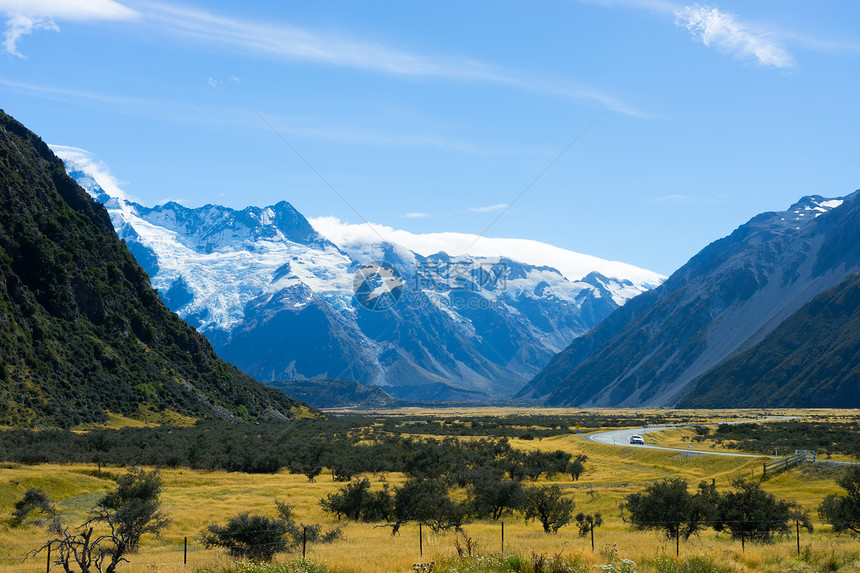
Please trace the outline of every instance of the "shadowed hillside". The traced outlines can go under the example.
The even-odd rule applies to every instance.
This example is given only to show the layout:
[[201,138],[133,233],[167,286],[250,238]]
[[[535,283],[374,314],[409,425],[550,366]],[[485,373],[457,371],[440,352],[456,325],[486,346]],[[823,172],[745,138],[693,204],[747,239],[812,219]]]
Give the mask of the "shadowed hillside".
[[0,425],[69,425],[106,420],[106,412],[135,416],[143,405],[193,416],[216,416],[230,419],[262,417],[287,418],[308,408],[277,391],[265,387],[218,358],[207,340],[165,307],[151,287],[148,278],[115,233],[105,210],[66,175],[63,164],[37,136],[0,110],[0,360]]

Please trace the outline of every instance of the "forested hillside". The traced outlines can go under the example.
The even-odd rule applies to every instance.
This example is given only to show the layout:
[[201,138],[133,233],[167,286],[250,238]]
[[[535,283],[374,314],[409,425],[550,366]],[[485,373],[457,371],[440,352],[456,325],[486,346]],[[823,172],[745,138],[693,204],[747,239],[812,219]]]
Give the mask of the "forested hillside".
[[0,424],[62,426],[106,420],[106,411],[135,417],[142,405],[197,417],[216,415],[223,418],[290,417],[308,408],[277,391],[265,387],[218,358],[208,341],[166,308],[152,288],[148,278],[115,233],[105,210],[65,174],[64,166],[42,140],[0,110]]

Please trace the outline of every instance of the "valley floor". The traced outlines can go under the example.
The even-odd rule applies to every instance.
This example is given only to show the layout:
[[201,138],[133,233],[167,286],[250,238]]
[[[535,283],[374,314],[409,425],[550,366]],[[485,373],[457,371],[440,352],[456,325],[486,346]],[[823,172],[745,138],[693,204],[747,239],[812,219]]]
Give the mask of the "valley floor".
[[[343,526],[344,538],[330,545],[308,545],[307,558],[325,568],[302,570],[383,573],[412,571],[415,563],[441,562],[456,560],[455,542],[464,545],[466,536],[478,544],[474,552],[482,555],[519,553],[526,562],[543,555],[559,555],[577,562],[586,570],[595,566],[621,567],[621,558],[635,561],[638,571],[696,571],[700,569],[666,569],[668,562],[678,564],[701,558],[718,568],[707,571],[860,571],[860,539],[831,533],[830,526],[821,522],[816,510],[824,496],[841,491],[833,481],[838,470],[825,464],[805,464],[762,479],[762,488],[809,511],[815,527],[814,533],[800,532],[800,554],[795,536],[784,537],[771,545],[745,545],[709,530],[680,543],[680,561],[675,561],[675,542],[658,533],[634,531],[621,517],[618,503],[627,495],[663,478],[682,477],[693,487],[700,481],[714,482],[720,490],[729,488],[731,480],[740,477],[761,480],[762,458],[689,455],[683,452],[619,447],[588,441],[583,434],[567,434],[539,439],[510,439],[513,447],[524,450],[558,450],[587,455],[586,471],[577,482],[565,474],[538,483],[555,483],[577,504],[574,512],[601,513],[605,523],[595,531],[593,552],[590,539],[578,536],[573,523],[556,534],[544,534],[539,523],[525,523],[520,515],[506,515],[497,522],[490,520],[465,524],[465,536],[453,532],[435,533],[412,524],[404,525],[396,537],[382,523],[366,524],[336,520],[321,510],[320,499],[344,486],[324,473],[311,482],[302,474],[259,474],[162,468],[164,510],[173,522],[160,539],[144,539],[141,552],[120,568],[119,573],[169,573],[181,571],[220,571],[231,567],[232,559],[221,551],[203,549],[199,536],[209,523],[223,523],[238,512],[249,512],[275,516],[275,499],[292,504],[297,522]],[[114,480],[125,469],[78,464],[8,465],[0,465],[0,514],[8,516],[27,488],[43,488],[56,502],[70,523],[79,523],[98,498],[114,486]],[[6,518],[0,524],[0,573],[33,573],[46,570],[46,553],[25,559],[26,553],[46,543],[46,533],[36,525],[13,529]],[[365,474],[375,487],[403,484],[404,474]],[[447,571],[499,571],[466,561]],[[666,443],[689,443],[679,428],[666,435]],[[300,552],[277,557],[287,562],[301,556]]]

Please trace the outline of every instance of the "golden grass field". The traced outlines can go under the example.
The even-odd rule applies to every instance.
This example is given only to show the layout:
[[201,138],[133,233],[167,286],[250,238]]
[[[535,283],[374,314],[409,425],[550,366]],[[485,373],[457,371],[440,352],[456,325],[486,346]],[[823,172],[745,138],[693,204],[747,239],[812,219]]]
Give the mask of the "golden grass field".
[[[713,479],[720,490],[728,489],[730,480],[741,476],[760,479],[762,459],[691,455],[675,452],[616,447],[587,441],[583,435],[565,435],[539,440],[510,440],[514,447],[524,449],[560,450],[587,455],[586,472],[578,482],[563,474],[552,479],[574,498],[577,512],[602,513],[605,523],[595,533],[595,553],[588,540],[578,537],[574,526],[562,528],[557,535],[545,535],[538,523],[524,524],[519,516],[505,516],[505,551],[579,557],[584,564],[596,566],[607,563],[611,552],[640,564],[639,571],[649,571],[648,560],[662,554],[674,555],[674,542],[656,532],[636,532],[621,521],[618,505],[625,495],[643,489],[650,481],[683,476],[693,488],[700,481]],[[324,473],[311,483],[304,476],[285,473],[269,475],[163,469],[163,507],[172,522],[160,540],[145,538],[141,551],[119,570],[131,573],[170,573],[179,571],[224,570],[232,561],[220,551],[203,549],[198,539],[202,530],[212,522],[224,523],[231,516],[244,511],[275,515],[275,498],[292,504],[297,521],[333,526],[338,523],[320,510],[319,499],[343,486]],[[818,518],[816,508],[825,495],[841,491],[834,483],[835,472],[819,464],[791,469],[763,480],[763,488],[779,497],[797,502],[810,511],[816,530],[813,534],[801,532],[801,546],[806,559],[798,559],[794,536],[766,546],[748,545],[742,553],[740,543],[709,531],[680,544],[681,556],[707,555],[727,571],[860,571],[860,540],[835,535]],[[55,500],[69,523],[79,523],[98,498],[115,486],[113,480],[123,468],[104,468],[100,474],[94,466],[72,465],[5,466],[0,467],[0,516],[0,573],[46,571],[45,553],[23,561],[24,554],[46,542],[46,533],[37,527],[10,528],[8,517],[27,488],[40,487]],[[423,557],[419,555],[418,527],[409,523],[393,538],[389,528],[343,521],[344,538],[334,544],[309,546],[308,557],[334,571],[380,573],[411,571],[414,563],[443,559],[455,555],[455,533],[434,534],[423,527]],[[501,552],[501,523],[488,521],[466,525],[465,534],[477,541],[479,553]],[[680,429],[648,435],[664,444],[686,447],[690,429]],[[462,419],[471,415],[508,415],[512,410],[482,409],[431,412]],[[406,478],[402,474],[367,475],[378,488],[383,481],[396,486]],[[839,416],[860,417],[860,412],[818,412],[814,417]],[[713,419],[744,417],[746,412],[707,413]],[[188,565],[182,565],[185,538],[188,542]],[[409,410],[417,416],[430,411]]]

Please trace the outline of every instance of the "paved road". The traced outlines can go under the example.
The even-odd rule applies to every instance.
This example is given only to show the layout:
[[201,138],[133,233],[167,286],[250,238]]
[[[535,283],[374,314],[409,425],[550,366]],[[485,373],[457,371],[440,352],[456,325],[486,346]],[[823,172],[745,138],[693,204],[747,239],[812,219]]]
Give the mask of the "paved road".
[[[777,456],[723,452],[718,452],[711,450],[702,450],[662,447],[648,444],[647,434],[673,428],[687,426],[678,424],[679,425],[668,425],[652,426],[645,428],[631,428],[597,433],[588,435],[588,440],[605,444],[629,447],[681,452],[693,455],[717,455],[733,457],[768,458],[778,459]],[[788,420],[798,418],[794,416],[780,416],[738,421],[722,422],[721,423],[733,424],[753,422],[762,422]],[[635,434],[642,435],[646,442],[646,445],[636,445],[630,444],[630,437]],[[720,425],[717,423],[711,424],[697,424],[700,425]]]

